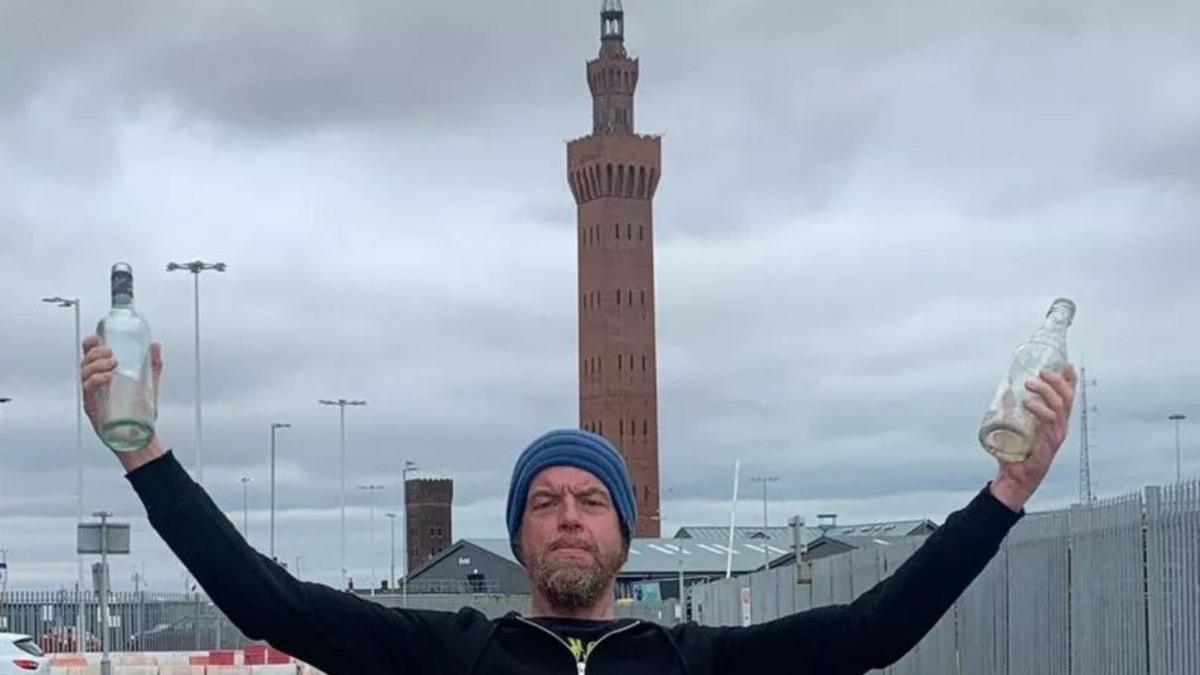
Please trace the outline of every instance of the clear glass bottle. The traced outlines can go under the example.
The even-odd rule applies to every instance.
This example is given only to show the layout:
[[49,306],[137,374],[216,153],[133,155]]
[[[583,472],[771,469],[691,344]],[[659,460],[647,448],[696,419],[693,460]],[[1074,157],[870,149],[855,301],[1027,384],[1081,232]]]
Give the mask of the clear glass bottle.
[[124,262],[113,265],[111,274],[112,308],[99,322],[96,332],[103,344],[113,351],[117,364],[113,378],[101,393],[101,440],[114,451],[123,452],[135,451],[147,446],[153,438],[157,412],[150,352],[151,338],[149,324],[133,305],[133,280],[131,267]]
[[1024,403],[1032,394],[1024,387],[1027,380],[1037,378],[1043,370],[1062,373],[1067,365],[1066,333],[1074,318],[1076,306],[1070,299],[1059,298],[1052,303],[1043,326],[1017,349],[1008,372],[1002,380],[980,428],[979,439],[984,449],[1002,462],[1020,462],[1026,460],[1032,452],[1032,443],[1038,419],[1024,407]]

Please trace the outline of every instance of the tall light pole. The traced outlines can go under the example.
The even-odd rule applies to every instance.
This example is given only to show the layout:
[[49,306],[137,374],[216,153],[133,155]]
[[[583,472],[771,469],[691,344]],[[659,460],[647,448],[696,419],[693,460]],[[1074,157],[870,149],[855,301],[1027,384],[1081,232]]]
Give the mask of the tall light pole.
[[374,552],[374,542],[375,544],[374,532],[375,500],[374,493],[384,489],[383,485],[374,484],[358,485],[358,489],[368,492],[370,516],[369,518],[370,526],[369,553],[369,565],[371,578],[370,593],[374,594],[376,579],[376,574]]
[[243,490],[243,537],[248,541],[248,485],[253,479],[249,477],[243,476],[240,479]]
[[340,497],[341,501],[340,552],[340,561],[342,581],[342,589],[346,588],[347,575],[346,558],[346,462],[345,435],[345,406],[366,406],[366,401],[341,398],[335,400],[327,399],[320,399],[319,404],[329,406],[338,406],[340,415]]
[[1175,439],[1176,461],[1176,482],[1181,481],[1181,460],[1180,437],[1180,422],[1186,419],[1186,415],[1177,413],[1169,416],[1168,419],[1175,422]]
[[384,514],[390,520],[390,565],[389,588],[392,593],[394,593],[394,586],[396,578],[395,559],[395,521],[398,515],[394,512],[388,512]]
[[[6,404],[12,401],[13,399],[9,397],[0,397],[0,405]],[[4,503],[0,499],[0,516],[3,516],[4,511],[2,507]],[[0,551],[3,551],[3,538],[4,537],[0,536]],[[3,557],[0,557],[0,562],[3,562]],[[0,450],[2,450],[4,446],[0,445]],[[2,530],[0,530],[0,534],[2,534]],[[1,518],[0,522],[2,522]]]
[[[84,461],[82,445],[82,411],[81,394],[82,382],[78,368],[77,350],[81,348],[80,307],[79,298],[54,297],[42,298],[43,302],[55,305],[61,308],[73,308],[75,339],[70,352],[71,377],[74,383],[75,403],[76,468],[77,478],[76,495],[77,523],[82,523],[84,518],[83,496],[84,484]],[[83,635],[84,613],[82,591],[84,584],[84,563],[82,554],[77,554],[77,581],[78,585],[77,602],[76,635]]]
[[269,536],[269,554],[273,561],[275,558],[275,517],[276,495],[276,430],[291,427],[290,423],[284,423],[272,422],[270,426],[271,434],[270,459],[270,513]]
[[194,431],[195,445],[195,460],[196,482],[203,486],[201,392],[200,321],[199,296],[199,277],[201,272],[210,270],[224,273],[226,266],[224,262],[210,263],[196,260],[191,262],[179,263],[171,262],[166,267],[166,271],[187,271],[193,274],[194,284],[194,340],[195,362],[195,427]]
[[764,559],[764,569],[769,569],[769,549],[767,543],[770,539],[767,529],[769,525],[768,516],[767,487],[768,483],[776,482],[779,480],[777,476],[760,476],[752,477],[750,481],[762,484],[763,518],[763,534],[765,538],[763,543]]
[[409,569],[408,564],[408,530],[407,507],[407,476],[409,472],[417,470],[417,466],[413,461],[405,460],[402,470],[402,481],[403,485],[402,492],[404,521],[403,556],[402,606],[407,607],[407,586]]

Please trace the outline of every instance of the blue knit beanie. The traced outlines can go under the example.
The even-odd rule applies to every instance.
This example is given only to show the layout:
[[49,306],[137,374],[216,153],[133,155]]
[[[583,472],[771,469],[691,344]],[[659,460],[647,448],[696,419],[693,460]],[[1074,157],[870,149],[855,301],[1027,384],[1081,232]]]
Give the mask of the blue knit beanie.
[[530,485],[541,471],[554,466],[571,466],[587,471],[601,481],[608,490],[616,507],[623,534],[627,542],[636,527],[636,503],[633,485],[623,458],[617,449],[604,437],[587,431],[575,429],[560,429],[545,434],[529,445],[521,454],[514,467],[507,499],[506,514],[510,541],[515,548]]

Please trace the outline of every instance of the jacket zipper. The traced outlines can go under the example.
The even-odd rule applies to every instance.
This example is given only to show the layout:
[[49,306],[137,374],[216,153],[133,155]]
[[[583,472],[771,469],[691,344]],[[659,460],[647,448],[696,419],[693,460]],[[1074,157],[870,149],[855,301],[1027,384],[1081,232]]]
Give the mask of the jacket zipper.
[[542,626],[528,620],[523,617],[517,616],[516,619],[528,625],[532,626],[549,635],[566,648],[576,663],[577,671],[577,675],[586,675],[586,664],[591,652],[595,650],[604,640],[613,635],[629,630],[642,623],[636,620],[632,623],[609,632],[601,636],[593,645],[591,650],[585,656],[580,659],[576,659],[570,645],[558,635]]

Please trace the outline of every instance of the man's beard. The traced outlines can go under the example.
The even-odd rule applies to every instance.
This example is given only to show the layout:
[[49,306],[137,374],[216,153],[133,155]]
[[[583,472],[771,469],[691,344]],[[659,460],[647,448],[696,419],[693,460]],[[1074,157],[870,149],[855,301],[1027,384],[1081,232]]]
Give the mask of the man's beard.
[[[627,553],[624,546],[620,551],[605,555],[593,542],[581,539],[563,538],[552,542],[546,550],[532,557],[528,564],[531,581],[553,607],[560,610],[571,611],[593,606],[608,588],[611,582],[624,564]],[[584,549],[591,553],[591,559],[552,557],[551,553],[557,549],[566,547]]]

